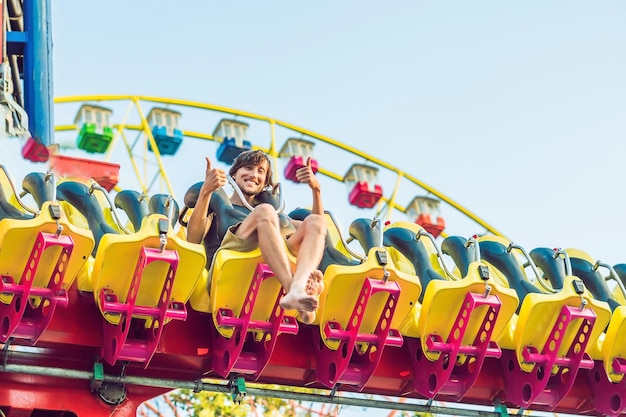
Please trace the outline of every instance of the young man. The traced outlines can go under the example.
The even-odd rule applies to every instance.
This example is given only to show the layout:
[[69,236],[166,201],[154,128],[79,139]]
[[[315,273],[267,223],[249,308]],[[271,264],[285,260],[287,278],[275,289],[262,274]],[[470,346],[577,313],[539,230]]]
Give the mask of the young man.
[[[241,211],[249,213],[244,220],[228,229],[225,236],[217,236],[214,231],[210,234],[213,217],[208,211],[211,194],[227,183],[226,171],[211,166],[211,161],[206,157],[206,169],[204,181],[200,189],[194,210],[188,221],[187,232],[187,240],[194,243],[201,243],[208,236],[222,245],[218,248],[228,248],[244,251],[249,251],[259,247],[265,260],[287,293],[280,301],[280,306],[285,309],[298,311],[302,322],[309,323],[314,321],[319,302],[319,295],[323,289],[323,275],[317,268],[323,254],[326,230],[319,182],[312,171],[309,157],[307,165],[296,172],[299,182],[308,184],[312,191],[313,202],[311,215],[301,222],[290,219],[292,230],[281,230],[279,219],[275,209],[272,205],[265,203],[255,205],[255,198],[261,191],[273,188],[271,163],[267,155],[262,151],[254,150],[241,153],[235,160],[229,172],[241,190],[245,200],[254,209],[248,210],[238,193],[234,192],[230,199],[234,207]],[[297,256],[296,267],[293,273],[288,257],[287,250]]]

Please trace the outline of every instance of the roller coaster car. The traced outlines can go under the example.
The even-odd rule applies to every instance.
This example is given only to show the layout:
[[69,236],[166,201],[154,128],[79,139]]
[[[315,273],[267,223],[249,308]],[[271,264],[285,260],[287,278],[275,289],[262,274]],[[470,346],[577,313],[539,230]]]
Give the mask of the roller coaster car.
[[[439,254],[434,239],[428,240],[423,228],[413,223],[399,222],[387,227],[384,234],[385,245],[392,246],[411,263],[425,290],[415,311],[400,329],[406,337],[413,367],[413,389],[428,398],[433,398],[439,394],[449,395],[458,400],[470,389],[476,380],[486,357],[500,357],[501,351],[495,340],[504,330],[515,311],[518,301],[513,291],[494,282],[487,267],[471,260],[463,271],[464,278],[460,280],[450,280],[447,271],[443,271],[438,261]],[[444,242],[447,251],[454,256],[463,257],[467,251],[464,245],[466,239],[448,238],[448,242]]]
[[621,305],[620,303],[612,294],[606,283],[606,279],[602,276],[595,266],[595,260],[589,254],[577,249],[569,248],[564,250],[568,253],[571,264],[572,273],[581,279],[594,297],[595,299],[606,302],[613,311]]
[[119,234],[122,230],[114,223],[110,210],[103,208],[106,203],[102,195],[91,191],[92,182],[66,177],[60,180],[56,187],[56,195],[60,205],[67,215],[69,222],[75,226],[92,234],[95,243],[91,253],[83,267],[79,272],[76,280],[78,291],[93,293],[93,287],[91,278],[96,251],[103,236],[107,233]]
[[[118,360],[141,362],[147,367],[157,347],[163,327],[170,319],[185,320],[187,314],[185,305],[189,299],[206,263],[206,256],[201,245],[192,244],[176,237],[166,216],[158,213],[162,196],[158,195],[151,198],[152,207],[136,232],[128,234],[120,234],[121,226],[113,227],[105,218],[104,213],[113,209],[105,209],[91,187],[84,183],[75,181],[66,181],[57,186],[57,195],[76,211],[75,222],[85,221],[95,237],[96,245],[91,273],[85,275],[79,285],[79,290],[91,292],[103,318],[103,330],[104,340],[101,356],[113,366]],[[132,210],[127,206],[129,216],[136,224],[142,208]],[[107,193],[103,188],[97,192]],[[134,201],[129,198],[126,203]]]
[[501,362],[508,389],[503,394],[505,400],[519,407],[546,410],[554,410],[568,393],[574,383],[579,369],[590,369],[595,365],[589,353],[609,321],[611,312],[606,302],[596,300],[580,279],[573,276],[565,277],[563,287],[557,292],[544,292],[527,281],[523,266],[512,252],[510,244],[506,239],[494,236],[479,237],[480,253],[483,260],[498,270],[509,280],[511,288],[515,289],[522,302],[516,320],[511,320],[511,325],[499,341],[504,349]]
[[[348,385],[361,390],[372,376],[386,347],[402,347],[403,339],[398,329],[412,312],[421,292],[421,284],[415,275],[404,272],[397,268],[387,248],[372,237],[371,220],[358,218],[350,225],[350,235],[360,242],[367,255],[361,262],[332,263],[327,266],[324,275],[325,288],[320,297],[320,304],[313,333],[322,340],[315,347],[317,363],[316,378],[322,385],[332,388],[337,384]],[[329,235],[340,235],[340,231],[332,229],[336,227],[331,221]]]
[[[51,201],[42,202],[41,211],[32,210],[35,214],[27,213],[12,204],[8,196],[19,199],[14,193],[15,189],[7,173],[3,168],[3,176],[0,182],[0,205],[5,209],[4,214],[20,214],[0,218],[0,314],[1,329],[0,342],[5,343],[10,338],[23,339],[34,345],[51,321],[56,307],[65,307],[68,303],[67,292],[94,246],[94,241],[90,233],[70,224],[65,213],[58,203]],[[46,198],[42,193],[36,196]]]
[[[583,280],[586,286],[597,300],[607,302],[613,313],[604,334],[600,337],[590,353],[596,361],[593,369],[587,373],[589,384],[593,393],[593,405],[595,409],[609,416],[615,416],[626,412],[626,380],[624,376],[626,372],[626,346],[623,342],[626,338],[626,306],[618,301],[618,297],[614,297],[606,284],[606,280],[597,269],[598,263],[588,254],[580,250],[569,248],[565,250],[570,258],[572,273]],[[616,280],[622,280],[617,271],[623,272],[617,264],[611,272],[616,275],[611,277]],[[616,289],[623,299],[623,285],[617,285]]]
[[[213,371],[226,378],[231,372],[249,375],[254,379],[258,378],[268,362],[273,351],[278,337],[281,333],[296,334],[299,328],[295,311],[285,311],[278,304],[284,293],[281,285],[265,262],[259,248],[249,252],[243,252],[227,249],[219,249],[213,258],[210,276],[205,273],[190,300],[191,307],[195,310],[211,314],[214,325],[212,329]],[[246,215],[233,207],[226,193],[221,189],[212,194],[209,210],[219,213],[214,219],[220,235],[224,235],[229,227],[243,220]],[[201,184],[197,183],[190,187],[185,196],[185,206],[193,210]],[[279,214],[280,225],[287,228],[290,220],[283,214]],[[277,203],[271,194],[264,194],[265,201],[277,207]],[[291,264],[295,266],[295,257],[289,254]]]

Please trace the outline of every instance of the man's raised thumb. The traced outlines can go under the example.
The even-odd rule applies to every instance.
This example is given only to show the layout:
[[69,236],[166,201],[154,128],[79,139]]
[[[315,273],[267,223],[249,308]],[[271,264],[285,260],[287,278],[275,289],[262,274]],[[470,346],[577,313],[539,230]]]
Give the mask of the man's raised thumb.
[[205,157],[207,164],[207,170],[210,170],[212,168],[211,161],[208,157]]

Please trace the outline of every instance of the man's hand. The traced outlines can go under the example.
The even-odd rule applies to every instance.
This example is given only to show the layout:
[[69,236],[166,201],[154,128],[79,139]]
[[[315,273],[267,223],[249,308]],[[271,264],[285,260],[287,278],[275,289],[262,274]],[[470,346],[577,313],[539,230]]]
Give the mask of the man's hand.
[[217,168],[212,168],[210,159],[206,156],[206,167],[205,178],[203,187],[206,187],[206,190],[211,193],[217,190],[226,184],[227,180],[226,174],[224,170]]
[[319,182],[312,169],[311,164],[311,157],[309,156],[306,161],[306,166],[301,168],[296,171],[296,176],[299,182],[308,184],[311,189],[319,191],[320,190],[320,186]]

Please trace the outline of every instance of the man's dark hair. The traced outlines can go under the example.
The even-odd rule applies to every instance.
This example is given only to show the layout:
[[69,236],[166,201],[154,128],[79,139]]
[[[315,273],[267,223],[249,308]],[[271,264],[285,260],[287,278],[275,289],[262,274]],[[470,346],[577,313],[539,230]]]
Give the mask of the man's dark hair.
[[273,179],[272,166],[270,159],[262,150],[249,150],[241,153],[237,156],[229,170],[229,175],[234,177],[239,168],[247,165],[260,166],[265,160],[267,163],[267,169],[265,181],[265,188],[272,189],[275,185],[272,180]]

